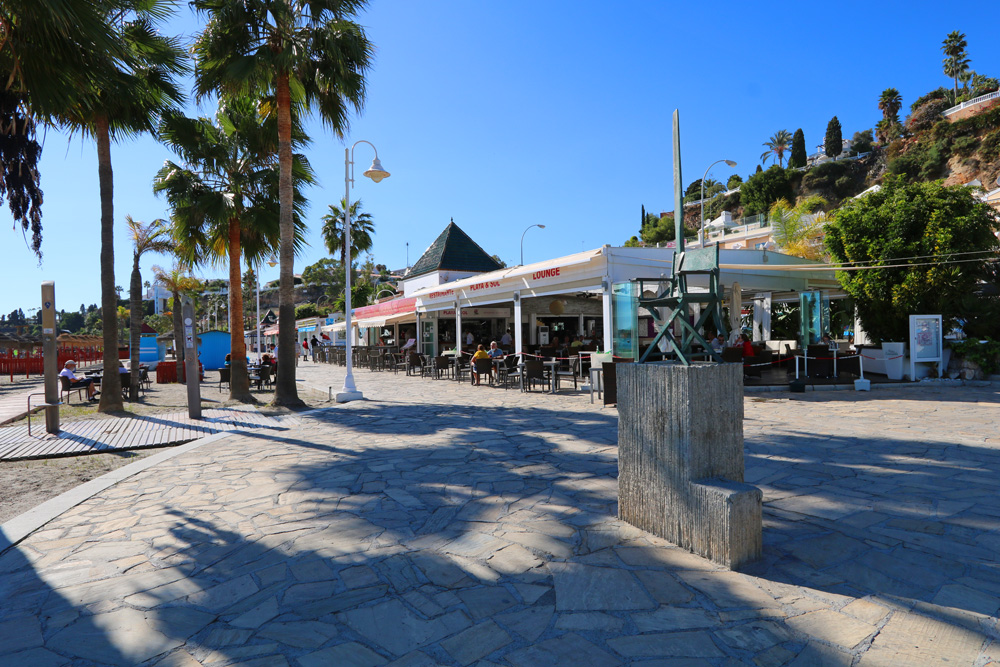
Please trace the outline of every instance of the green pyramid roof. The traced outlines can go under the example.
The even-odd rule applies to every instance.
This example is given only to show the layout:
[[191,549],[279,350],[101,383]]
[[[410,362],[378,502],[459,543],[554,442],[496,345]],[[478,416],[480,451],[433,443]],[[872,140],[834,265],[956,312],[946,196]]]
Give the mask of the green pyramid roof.
[[407,273],[408,278],[438,270],[470,272],[487,272],[499,269],[503,267],[485,251],[462,230],[452,220]]

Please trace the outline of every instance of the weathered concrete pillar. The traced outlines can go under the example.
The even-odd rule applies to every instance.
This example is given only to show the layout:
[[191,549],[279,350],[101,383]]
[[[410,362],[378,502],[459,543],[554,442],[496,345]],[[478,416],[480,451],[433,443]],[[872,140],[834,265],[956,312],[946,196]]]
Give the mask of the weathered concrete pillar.
[[617,364],[619,427],[619,515],[622,520],[732,569],[760,557],[762,548],[761,517],[762,492],[756,487],[744,483],[742,366],[738,364],[696,364],[689,366],[671,363]]

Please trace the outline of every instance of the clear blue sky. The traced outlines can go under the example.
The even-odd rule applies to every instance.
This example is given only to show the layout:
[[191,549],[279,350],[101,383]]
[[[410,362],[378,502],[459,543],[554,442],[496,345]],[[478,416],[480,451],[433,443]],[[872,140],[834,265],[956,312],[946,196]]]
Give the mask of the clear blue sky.
[[[637,232],[641,204],[653,212],[672,210],[671,112],[680,108],[684,183],[700,178],[708,164],[722,158],[734,159],[743,178],[755,170],[765,140],[777,130],[803,128],[809,150],[821,142],[829,118],[839,116],[846,138],[878,121],[877,97],[886,86],[901,90],[905,112],[916,97],[950,81],[941,73],[940,43],[951,29],[967,33],[972,67],[980,73],[1000,77],[1000,44],[991,21],[955,6],[926,3],[718,3],[714,4],[647,2],[615,3],[513,0],[506,2],[375,0],[359,19],[377,48],[364,115],[354,119],[348,137],[373,141],[392,177],[377,185],[359,175],[374,156],[365,144],[357,148],[358,180],[351,199],[360,198],[376,223],[374,259],[396,269],[416,260],[451,218],[487,250],[516,265],[522,230],[535,223],[547,226],[527,232],[524,260],[528,263],[606,244],[618,245]],[[69,310],[99,301],[99,206],[96,156],[93,141],[47,130],[42,164],[44,260],[40,268],[17,231],[5,226],[0,312],[38,307],[40,280],[56,280],[57,307]],[[116,283],[127,288],[132,255],[123,226],[126,213],[145,221],[169,215],[164,201],[151,195],[152,177],[169,154],[149,137],[114,145]],[[318,229],[328,204],[342,199],[344,145],[313,122],[309,156],[320,178],[320,186],[310,189],[309,247],[296,263],[296,272],[326,255]],[[168,29],[192,37],[201,27],[184,5]],[[169,258],[150,256],[142,262],[143,280],[150,279],[152,264],[168,265]],[[732,171],[720,164],[710,175],[724,181]],[[277,270],[264,267],[263,279],[277,279]],[[210,116],[215,110],[206,105],[196,112]],[[224,276],[225,272],[208,270],[203,277]],[[6,202],[0,214],[10,223]]]

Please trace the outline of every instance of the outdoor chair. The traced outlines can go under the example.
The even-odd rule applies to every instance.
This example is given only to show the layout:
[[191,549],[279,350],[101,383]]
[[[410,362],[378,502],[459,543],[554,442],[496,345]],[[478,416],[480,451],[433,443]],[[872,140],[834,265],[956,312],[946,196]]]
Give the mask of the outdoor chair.
[[808,376],[815,378],[827,378],[833,376],[833,363],[832,359],[833,353],[825,344],[811,344],[807,346],[808,366]]
[[151,388],[152,382],[149,375],[149,369],[146,367],[140,367],[140,372],[139,379],[141,384],[145,386],[146,389]]
[[258,372],[258,388],[260,389],[266,386],[271,386],[272,382],[271,372],[272,368],[269,366],[261,366]]
[[478,359],[474,360],[476,373],[479,377],[481,382],[484,377],[488,378],[490,384],[492,385],[494,381],[493,370],[493,364],[492,360],[487,358],[488,359]]
[[520,375],[518,367],[518,357],[515,355],[508,355],[503,359],[503,363],[498,368],[499,375],[498,380],[503,383],[505,389],[508,389],[510,384],[513,379],[520,381]]
[[451,358],[443,355],[441,356],[434,357],[433,362],[433,370],[435,379],[439,379],[443,376],[447,377],[449,375],[451,366]]
[[231,368],[225,367],[219,370],[220,375],[219,384],[219,390],[221,393],[223,383],[230,387],[231,379]]
[[605,362],[602,364],[603,372],[603,406],[613,405],[617,405],[616,363],[612,362]]
[[569,358],[569,364],[567,369],[563,369],[557,370],[555,378],[556,386],[557,391],[562,379],[568,379],[572,378],[574,389],[576,391],[580,375],[580,367],[581,361],[580,356]]
[[410,352],[407,357],[406,372],[407,376],[414,374],[420,374],[422,371],[422,360],[421,356],[415,352]]
[[427,355],[421,354],[421,364],[420,368],[422,377],[432,377],[434,372],[434,366],[433,357]]
[[453,362],[455,379],[461,381],[466,374],[469,374],[471,379],[471,368],[469,363],[464,356],[458,353]]
[[78,398],[83,401],[83,392],[87,387],[71,387],[71,383],[70,379],[64,376],[58,376],[61,384],[60,401],[62,401],[62,396],[66,394],[66,400],[67,404],[71,402],[69,399],[72,391],[78,391]]
[[531,390],[536,382],[540,383],[544,386],[547,382],[545,367],[542,361],[538,359],[527,359],[524,365],[524,373],[522,383],[522,387],[529,391]]

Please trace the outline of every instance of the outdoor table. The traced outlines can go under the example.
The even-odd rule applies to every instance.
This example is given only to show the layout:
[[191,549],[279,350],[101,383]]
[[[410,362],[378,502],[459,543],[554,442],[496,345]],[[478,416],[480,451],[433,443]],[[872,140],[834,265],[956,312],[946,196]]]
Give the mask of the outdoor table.
[[550,386],[550,393],[556,393],[557,372],[557,368],[560,361],[557,359],[543,361],[544,366],[548,367]]
[[603,394],[603,367],[597,366],[589,367],[590,402],[594,402],[593,398],[595,385],[595,383],[597,387],[598,399],[602,398]]

